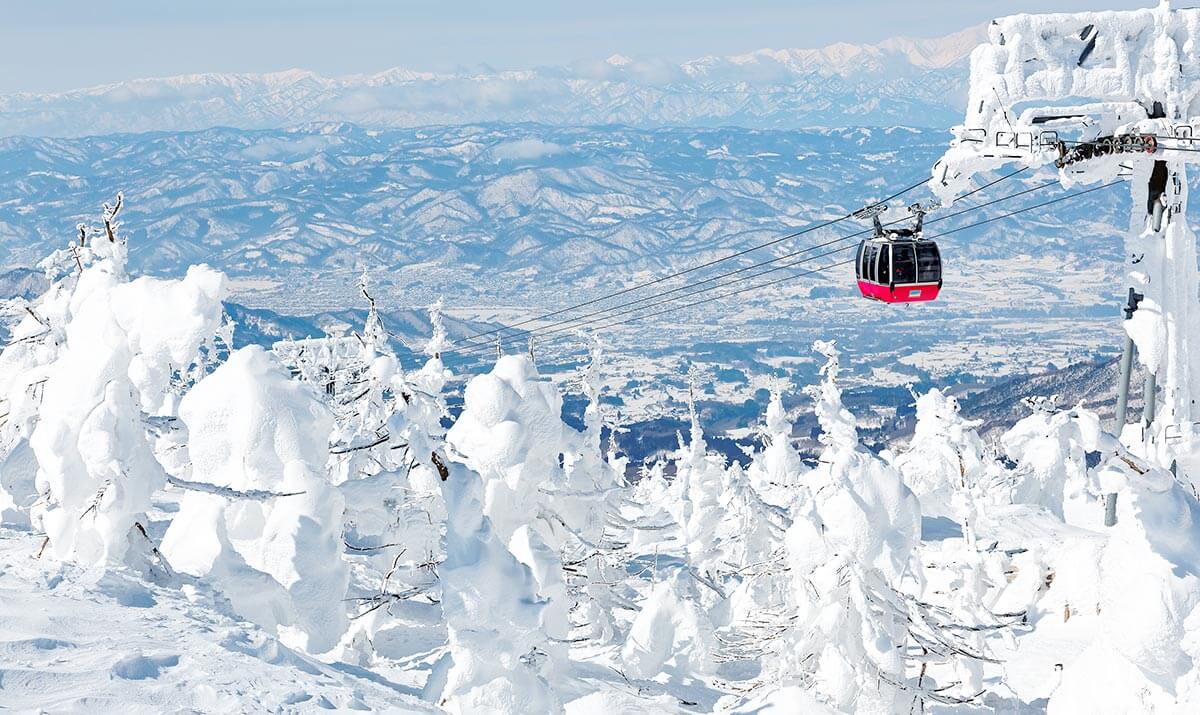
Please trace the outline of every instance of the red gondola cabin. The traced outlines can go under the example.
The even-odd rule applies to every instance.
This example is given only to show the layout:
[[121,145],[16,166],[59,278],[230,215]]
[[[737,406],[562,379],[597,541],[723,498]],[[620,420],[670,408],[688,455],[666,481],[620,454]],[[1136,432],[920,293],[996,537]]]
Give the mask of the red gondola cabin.
[[878,236],[862,242],[859,246],[856,263],[857,283],[861,294],[865,297],[889,303],[902,303],[932,301],[938,296],[942,283],[940,254],[937,246],[933,241],[913,238],[892,238],[888,236]]

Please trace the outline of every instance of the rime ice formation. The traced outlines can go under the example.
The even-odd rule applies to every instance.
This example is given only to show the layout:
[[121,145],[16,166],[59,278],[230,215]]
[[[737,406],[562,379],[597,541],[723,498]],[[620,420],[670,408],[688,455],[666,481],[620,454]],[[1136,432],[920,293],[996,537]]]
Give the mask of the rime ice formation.
[[987,486],[988,475],[983,443],[974,429],[979,424],[960,417],[958,401],[935,388],[920,396],[916,401],[917,421],[913,437],[906,450],[897,456],[895,465],[920,501],[923,515],[954,517],[966,530],[972,529],[979,516],[979,503]]
[[187,492],[164,538],[162,549],[177,570],[212,581],[230,600],[237,613],[283,635],[311,653],[323,653],[335,646],[348,624],[344,603],[348,570],[340,557],[343,498],[329,483],[326,468],[328,438],[333,426],[328,411],[305,386],[295,381],[261,348],[253,346],[240,349],[188,393],[180,406],[180,418],[187,430],[192,480],[240,491],[261,490],[282,494],[264,499],[247,499],[200,492]]
[[1020,421],[1000,439],[1006,455],[1017,463],[1012,479],[1011,500],[1018,503],[1039,504],[1066,521],[1095,526],[1100,514],[1099,497],[1089,477],[1086,462],[1086,453],[1098,449],[1099,419],[1095,414],[1081,407],[1066,411],[1050,413],[1038,411]]
[[497,536],[523,564],[531,568],[538,585],[538,593],[549,602],[544,616],[547,633],[559,639],[568,639],[570,627],[567,585],[559,553],[566,537],[564,520],[553,507],[547,491],[563,487],[565,456],[574,452],[571,436],[561,418],[562,398],[554,385],[539,376],[529,357],[510,355],[499,358],[491,372],[471,378],[464,392],[465,409],[446,436],[446,441],[482,479],[484,512]]
[[905,681],[904,645],[908,637],[903,619],[878,607],[879,594],[904,577],[919,538],[920,514],[919,503],[894,469],[859,446],[855,418],[843,406],[837,381],[839,354],[833,343],[819,342],[813,347],[826,358],[821,385],[812,390],[824,446],[819,465],[805,479],[812,497],[799,506],[785,540],[798,606],[796,619],[778,669],[786,685],[811,679],[815,692],[835,708],[860,712],[892,712],[906,696],[895,684]]
[[[53,255],[47,264],[47,271],[63,270],[53,263],[68,261],[78,272],[57,281],[29,313],[45,330],[14,352],[12,364],[5,350],[5,368],[21,366],[8,375],[17,391],[18,432],[28,430],[28,447],[37,461],[36,489],[44,498],[31,505],[32,520],[46,532],[50,549],[58,556],[87,564],[133,562],[149,556],[155,548],[144,526],[153,493],[164,485],[166,475],[154,452],[144,415],[173,415],[176,381],[185,381],[202,360],[200,350],[219,331],[225,276],[203,266],[192,267],[183,279],[129,278],[125,270],[127,248],[116,220],[120,199],[116,207],[106,211],[107,234],[93,235],[88,245],[86,228],[82,245]],[[19,445],[12,464],[18,470],[28,469],[28,455]],[[36,393],[36,403],[23,401]]]
[[493,529],[483,507],[483,491],[479,475],[463,465],[453,464],[442,485],[447,510],[446,533],[446,558],[442,565],[443,605],[449,636],[447,655],[437,663],[426,686],[426,695],[453,713],[495,712],[514,715],[528,712],[551,713],[563,710],[560,701],[545,676],[547,642],[542,621],[547,602],[537,599],[535,582],[529,568],[516,559]]
[[784,409],[779,391],[775,390],[771,393],[762,428],[764,447],[752,463],[747,472],[756,491],[766,500],[778,506],[786,506],[807,470],[792,444],[792,426]]

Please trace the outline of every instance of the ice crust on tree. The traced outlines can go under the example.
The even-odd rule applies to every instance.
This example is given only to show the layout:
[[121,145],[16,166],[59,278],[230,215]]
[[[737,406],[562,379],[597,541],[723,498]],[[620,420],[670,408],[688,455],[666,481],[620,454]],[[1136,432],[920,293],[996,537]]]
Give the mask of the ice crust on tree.
[[726,483],[726,466],[724,457],[709,452],[695,401],[689,398],[689,440],[685,443],[681,435],[677,437],[678,447],[673,456],[676,474],[669,491],[669,509],[680,530],[685,555],[690,566],[710,578],[720,573],[724,568],[718,529],[724,517],[722,500]]
[[982,518],[988,502],[999,497],[993,486],[999,470],[994,463],[986,458],[984,444],[974,429],[981,423],[964,419],[960,414],[957,400],[934,387],[916,400],[917,421],[910,444],[895,459],[894,463],[920,502],[922,514],[926,516],[944,516],[954,519],[961,527],[969,545],[973,546],[977,522]]
[[1075,409],[1051,413],[1039,410],[1021,420],[1002,436],[1001,443],[1006,455],[1018,464],[1010,480],[1011,485],[1010,500],[1015,503],[1039,504],[1069,523],[1097,526],[1099,494],[1088,473],[1086,452],[1096,451],[1108,443],[1103,441],[1098,415],[1078,405]]
[[65,303],[51,314],[59,323],[48,328],[62,337],[45,369],[35,424],[28,443],[38,462],[37,491],[47,497],[33,507],[33,522],[45,530],[54,554],[88,564],[139,561],[153,549],[143,523],[153,493],[164,485],[166,474],[155,455],[144,416],[172,414],[172,381],[177,375],[186,376],[200,359],[199,351],[220,329],[225,276],[204,266],[193,266],[183,279],[128,278],[125,268],[126,246],[112,222],[113,240],[95,236],[90,246],[77,249],[79,274],[69,289],[61,282],[50,290]]
[[489,712],[515,715],[528,712],[549,713],[562,711],[562,706],[544,674],[548,647],[542,621],[547,603],[536,595],[537,586],[529,568],[514,558],[485,514],[482,479],[468,467],[454,462],[442,486],[447,512],[445,540],[446,557],[441,566],[442,604],[449,635],[448,654],[434,666],[425,694],[450,712],[464,714]]
[[498,537],[535,574],[539,594],[550,602],[545,616],[548,633],[565,640],[570,629],[567,592],[559,551],[565,538],[561,516],[554,511],[544,490],[563,486],[565,478],[562,467],[564,455],[574,453],[568,429],[561,419],[562,397],[552,383],[541,378],[527,356],[507,355],[498,359],[491,372],[471,378],[464,392],[464,410],[446,436],[446,441],[481,478],[483,485],[483,509]]
[[1118,521],[1100,554],[1098,590],[1099,636],[1078,659],[1065,668],[1061,684],[1050,700],[1049,712],[1077,712],[1079,707],[1116,708],[1128,711],[1170,711],[1178,705],[1200,703],[1200,578],[1200,561],[1194,548],[1200,536],[1200,504],[1167,470],[1153,468],[1139,474],[1122,462],[1106,467],[1102,476],[1106,489],[1119,490]]
[[187,393],[180,406],[180,418],[187,430],[192,479],[237,490],[267,490],[289,495],[265,499],[231,499],[215,494],[187,492],[165,536],[162,549],[177,570],[212,581],[228,597],[237,612],[315,654],[335,647],[348,623],[344,603],[348,571],[340,556],[343,500],[326,475],[327,440],[333,426],[329,412],[306,387],[293,380],[261,347],[252,346],[240,349]]
[[776,667],[782,685],[805,684],[835,709],[862,712],[893,712],[905,696],[897,684],[905,681],[903,649],[907,636],[905,620],[872,603],[905,575],[920,535],[920,507],[896,470],[861,447],[858,442],[856,420],[843,406],[837,380],[839,354],[833,343],[819,342],[813,347],[826,358],[821,385],[812,390],[824,446],[818,466],[805,477],[808,494],[793,513],[793,523],[785,537],[797,608],[795,623]]
[[674,572],[656,584],[646,596],[642,607],[630,627],[621,654],[626,673],[630,678],[651,679],[666,669],[669,664],[680,673],[707,674],[713,670],[712,650],[714,641],[714,628],[708,616],[701,607],[701,601],[695,590],[697,586],[686,572]]
[[764,446],[755,456],[747,472],[754,489],[763,499],[777,506],[787,505],[808,469],[791,443],[792,425],[783,406],[780,392],[777,388],[771,392],[762,427]]

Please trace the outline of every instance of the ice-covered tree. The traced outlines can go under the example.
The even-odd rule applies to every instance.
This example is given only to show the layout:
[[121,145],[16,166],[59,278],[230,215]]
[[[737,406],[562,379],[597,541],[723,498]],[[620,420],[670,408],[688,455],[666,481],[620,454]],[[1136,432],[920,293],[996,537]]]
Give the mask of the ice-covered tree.
[[1030,403],[1034,408],[1034,413],[1018,422],[1000,438],[1005,454],[1017,464],[1009,477],[1012,502],[1041,505],[1059,517],[1075,524],[1098,526],[1102,519],[1101,498],[1088,474],[1086,452],[1095,450],[1098,437],[1101,433],[1098,415],[1080,405],[1069,410],[1055,411]]
[[[628,491],[624,476],[627,461],[604,447],[605,416],[602,409],[604,348],[598,338],[590,336],[590,360],[585,368],[580,382],[587,401],[583,416],[584,430],[580,435],[567,434],[574,448],[563,456],[564,481],[560,486],[547,489],[551,508],[569,532],[563,546],[564,569],[571,598],[575,603],[572,615],[573,624],[594,640],[609,642],[617,635],[616,611],[624,603],[623,582],[627,575],[627,530],[620,513]],[[610,441],[614,428],[609,425]]]
[[946,516],[958,521],[969,544],[973,547],[977,521],[989,480],[989,462],[985,456],[984,444],[974,429],[981,423],[964,419],[960,414],[957,400],[935,388],[917,398],[916,405],[917,420],[913,436],[906,449],[899,453],[894,462],[909,487],[920,500],[922,513],[931,516]]
[[693,395],[695,391],[689,391],[688,407],[689,421],[689,440],[685,443],[681,435],[678,439],[679,446],[673,456],[675,475],[670,492],[670,508],[674,521],[678,524],[681,544],[687,562],[710,582],[726,569],[723,563],[718,533],[718,528],[724,516],[722,504],[726,483],[724,456],[709,453]]
[[1080,656],[1065,666],[1060,684],[1051,697],[1047,708],[1050,713],[1090,712],[1188,712],[1200,704],[1200,568],[1195,546],[1200,537],[1200,504],[1188,488],[1180,484],[1168,470],[1152,466],[1118,450],[1100,469],[1099,479],[1104,490],[1118,493],[1118,518],[1102,548],[1098,572],[1096,637]]
[[328,440],[333,424],[328,410],[305,385],[291,379],[266,351],[252,345],[238,351],[185,395],[178,414],[187,432],[187,449],[191,465],[189,479],[194,488],[185,494],[165,536],[162,549],[177,570],[207,579],[226,595],[238,614],[282,635],[285,640],[316,654],[335,647],[347,624],[345,604],[347,568],[341,557],[343,498],[327,481]]
[[[49,368],[56,361],[66,339],[65,328],[71,317],[71,296],[82,272],[72,256],[77,256],[91,264],[94,253],[79,253],[86,245],[75,245],[70,250],[58,251],[39,263],[49,285],[46,291],[32,301],[14,299],[6,305],[5,318],[17,321],[11,327],[9,341],[0,352],[0,523],[21,526],[30,526],[29,509],[39,495],[35,485],[37,462],[28,441],[36,424]],[[86,243],[86,227],[81,227],[82,234]]]
[[549,601],[545,617],[547,633],[565,641],[570,631],[570,608],[560,551],[568,536],[568,526],[542,490],[560,488],[564,485],[563,455],[573,452],[568,427],[561,421],[562,397],[552,383],[541,378],[527,356],[508,355],[500,358],[491,372],[473,377],[464,390],[464,410],[445,436],[448,444],[483,480],[483,509],[498,537],[534,574],[540,594]]
[[334,408],[335,426],[331,447],[331,463],[339,489],[345,499],[344,542],[353,573],[349,601],[354,605],[349,642],[351,656],[365,661],[378,654],[374,642],[381,629],[403,628],[394,609],[403,601],[415,601],[427,607],[436,604],[437,563],[441,560],[442,525],[445,519],[439,484],[444,466],[433,456],[441,448],[442,418],[447,414],[441,390],[448,376],[439,356],[446,339],[437,310],[431,311],[434,333],[429,345],[430,358],[422,369],[406,374],[389,344],[387,334],[364,274],[358,286],[369,307],[361,334],[355,334],[356,353],[328,367],[343,388],[326,397]]
[[674,538],[679,526],[674,520],[675,494],[671,482],[666,478],[667,460],[657,459],[652,462],[643,464],[639,469],[639,476],[631,488],[629,496],[622,508],[620,518],[625,526],[626,539],[631,550],[636,553],[652,550],[665,538]]
[[700,588],[688,570],[675,570],[665,574],[647,593],[631,625],[621,651],[625,675],[630,678],[651,679],[670,668],[677,677],[703,677],[712,673],[716,664],[713,651],[716,645],[715,629],[702,605],[702,599],[696,588]]
[[809,391],[815,400],[823,447],[818,466],[804,479],[811,496],[795,502],[786,539],[788,563],[793,580],[796,609],[775,660],[767,668],[780,685],[798,684],[810,688],[820,699],[840,710],[860,712],[905,712],[928,699],[945,702],[952,699],[922,667],[918,678],[909,678],[911,648],[917,646],[927,661],[954,657],[961,648],[946,641],[947,634],[929,619],[928,613],[901,590],[901,583],[913,574],[915,548],[919,540],[920,504],[895,469],[859,445],[855,417],[844,408],[838,383],[838,351],[832,343],[819,342],[813,347],[826,358],[820,385]]
[[715,532],[721,555],[723,585],[729,596],[729,620],[734,627],[743,622],[759,618],[765,612],[777,612],[789,604],[786,554],[783,537],[791,521],[784,510],[766,503],[757,494],[740,465],[733,463],[727,471],[722,502],[723,517]]
[[66,301],[65,309],[53,311],[60,324],[46,329],[62,336],[45,371],[29,443],[38,464],[37,488],[42,497],[33,510],[34,523],[44,529],[51,553],[85,563],[142,563],[149,557],[167,569],[145,529],[145,515],[154,492],[165,485],[166,473],[156,457],[148,426],[151,417],[172,418],[180,383],[195,374],[203,349],[221,329],[225,277],[204,266],[192,267],[182,279],[129,278],[126,268],[127,247],[117,219],[122,203],[120,196],[115,206],[105,208],[102,229],[81,228],[80,243],[69,251],[79,275],[73,282],[59,282],[52,290]]
[[512,555],[484,512],[484,491],[481,477],[466,466],[447,459],[447,474],[441,482],[447,513],[444,562],[440,565],[443,610],[449,636],[448,652],[435,666],[425,687],[425,696],[454,714],[487,713],[507,715],[561,712],[562,704],[547,679],[549,646],[542,621],[547,603],[537,596],[538,587],[529,568]]
[[336,484],[368,476],[394,467],[398,459],[392,454],[388,422],[394,410],[393,383],[397,380],[400,369],[399,363],[388,344],[388,337],[370,290],[367,273],[363,273],[358,282],[359,291],[368,304],[368,311],[361,334],[356,333],[352,339],[332,339],[351,343],[356,354],[348,356],[341,364],[324,364],[326,374],[341,369],[345,374],[335,385],[335,393],[326,397],[334,409],[335,427],[331,440],[332,465]]
[[763,444],[762,450],[756,453],[747,473],[754,488],[763,499],[776,506],[788,505],[808,468],[804,465],[791,441],[792,425],[783,406],[780,388],[771,390],[771,395],[760,431]]

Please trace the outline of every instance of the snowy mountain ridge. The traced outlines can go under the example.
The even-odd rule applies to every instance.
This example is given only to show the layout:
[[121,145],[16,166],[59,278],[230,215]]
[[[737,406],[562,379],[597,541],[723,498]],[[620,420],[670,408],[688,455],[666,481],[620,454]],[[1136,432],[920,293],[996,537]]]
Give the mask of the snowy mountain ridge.
[[492,121],[537,121],[554,124],[714,125],[785,128],[855,124],[947,126],[960,116],[968,53],[985,35],[981,25],[937,39],[893,38],[874,45],[839,43],[816,49],[764,49],[734,56],[707,56],[680,64],[653,57],[613,57],[563,66],[499,71],[489,68],[442,73],[395,68],[372,74],[326,77],[303,68],[269,73],[208,73],[133,80],[51,94],[17,93],[0,96],[0,135],[73,136],[126,132],[203,129],[208,127],[271,128],[311,122],[348,121],[379,128]]

